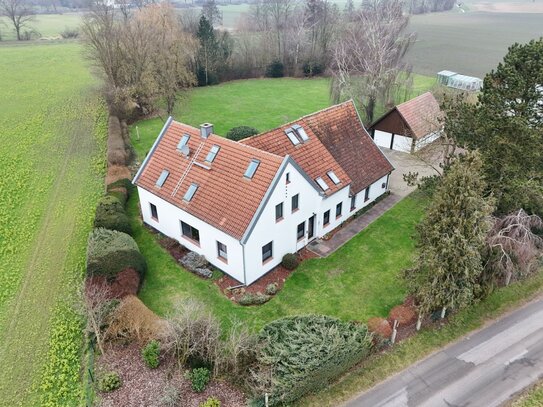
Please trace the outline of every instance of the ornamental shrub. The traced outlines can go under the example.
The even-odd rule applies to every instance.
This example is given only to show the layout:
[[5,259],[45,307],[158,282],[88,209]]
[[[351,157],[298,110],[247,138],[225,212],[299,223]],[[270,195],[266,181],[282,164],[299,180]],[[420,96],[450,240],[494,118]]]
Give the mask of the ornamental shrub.
[[117,188],[110,189],[107,194],[107,196],[113,197],[117,199],[121,204],[124,208],[126,204],[128,198],[128,194],[126,188],[122,187],[115,187]]
[[90,276],[95,275],[103,275],[112,280],[124,269],[131,268],[137,271],[142,279],[146,270],[146,262],[133,238],[127,234],[118,231],[110,230],[103,228],[97,228],[91,232],[88,240],[87,255],[87,272]]
[[199,407],[221,407],[221,403],[220,400],[214,397],[209,397],[205,402],[201,403],[200,403]]
[[268,295],[275,295],[278,291],[278,284],[276,283],[271,283],[267,285],[265,292]]
[[122,386],[121,380],[117,372],[107,372],[101,375],[98,381],[98,390],[102,392],[110,392],[115,390]]
[[271,295],[264,294],[257,292],[256,294],[250,293],[246,293],[238,300],[238,304],[246,306],[253,305],[259,305],[263,304],[271,299]]
[[94,228],[103,228],[131,234],[132,230],[128,217],[125,212],[123,204],[114,196],[105,196],[99,200],[96,210],[94,224]]
[[297,254],[288,253],[283,256],[281,265],[288,270],[293,270],[298,267],[299,263],[298,259],[296,255]]
[[274,60],[267,66],[266,71],[266,75],[267,77],[276,78],[283,77],[284,75],[284,64],[279,60]]
[[211,376],[209,369],[202,367],[196,368],[191,370],[188,376],[191,383],[192,388],[194,392],[200,393],[204,391],[206,387],[210,380]]
[[415,322],[417,318],[416,312],[414,308],[406,305],[398,305],[391,309],[388,317],[392,320],[398,320],[399,325],[403,326]]
[[159,342],[155,340],[151,340],[142,350],[142,357],[144,361],[151,369],[155,369],[159,366],[160,346]]
[[123,178],[118,180],[107,185],[107,189],[108,193],[109,191],[119,187],[124,187],[126,190],[129,196],[133,192],[134,188],[135,188],[130,179],[126,178]]
[[270,396],[270,405],[289,404],[306,394],[324,388],[334,379],[359,362],[369,354],[372,348],[372,337],[366,326],[342,321],[331,317],[318,315],[307,315],[281,318],[266,325],[259,334],[257,361],[252,370],[254,381],[250,383],[257,398],[253,399],[253,405],[264,406],[262,393],[267,392]]
[[257,129],[249,126],[238,126],[229,130],[226,135],[226,138],[231,139],[229,140],[239,141],[248,137],[258,134],[259,132]]

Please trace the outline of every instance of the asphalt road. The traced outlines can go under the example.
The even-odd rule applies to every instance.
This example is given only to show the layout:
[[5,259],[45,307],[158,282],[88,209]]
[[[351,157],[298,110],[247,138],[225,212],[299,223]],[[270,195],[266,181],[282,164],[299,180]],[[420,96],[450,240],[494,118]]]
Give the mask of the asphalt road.
[[543,299],[540,299],[516,311],[468,337],[432,355],[373,388],[347,403],[345,407],[484,407],[500,406],[514,395],[543,376]]

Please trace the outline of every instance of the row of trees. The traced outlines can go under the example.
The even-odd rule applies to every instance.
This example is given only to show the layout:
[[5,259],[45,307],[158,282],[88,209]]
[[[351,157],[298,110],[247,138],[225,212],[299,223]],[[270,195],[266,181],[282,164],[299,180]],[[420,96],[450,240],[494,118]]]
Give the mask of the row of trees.
[[172,112],[179,92],[196,83],[201,86],[214,84],[224,80],[260,76],[266,74],[270,76],[297,75],[313,75],[326,71],[333,76],[332,95],[335,101],[353,98],[364,108],[364,120],[368,123],[373,120],[376,105],[392,105],[401,89],[411,86],[410,68],[404,58],[416,36],[405,31],[410,18],[403,12],[402,0],[366,0],[363,5],[344,14],[328,0],[259,0],[254,3],[234,34],[216,29],[214,25],[221,24],[222,15],[215,2],[211,0],[206,2],[200,13],[188,10],[178,16],[172,6],[151,4],[137,8],[114,8],[98,2],[83,20],[82,32],[89,56],[105,78],[108,99],[116,108],[116,113],[122,117],[129,117],[133,111],[141,115],[153,111],[161,100],[165,100],[168,113]]
[[405,278],[410,292],[416,297],[422,316],[437,309],[459,309],[484,296],[494,287],[528,275],[539,269],[543,246],[543,142],[543,39],[522,45],[516,44],[511,47],[503,62],[485,78],[483,91],[475,104],[460,100],[443,104],[447,114],[444,124],[448,142],[453,142],[467,150],[464,155],[453,158],[437,185],[426,216],[418,227],[418,257],[414,268],[406,271]]

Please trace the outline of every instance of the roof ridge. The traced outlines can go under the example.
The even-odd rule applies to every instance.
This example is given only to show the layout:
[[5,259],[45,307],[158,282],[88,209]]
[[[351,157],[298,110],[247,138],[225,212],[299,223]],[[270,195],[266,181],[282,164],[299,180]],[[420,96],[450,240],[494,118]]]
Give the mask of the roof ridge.
[[265,134],[267,134],[286,126],[293,124],[297,122],[316,115],[332,109],[337,108],[346,104],[351,103],[354,105],[354,101],[351,97],[349,100],[327,107],[312,113],[307,114],[296,119],[282,124],[271,129],[262,132],[244,139],[240,140],[240,142],[244,142],[244,141],[256,138]]
[[403,105],[408,104],[421,97],[427,94],[429,94],[433,96],[432,92],[428,91],[425,92],[420,94],[416,96],[415,97],[405,101],[395,106],[395,108],[397,108]]
[[[239,142],[234,140],[231,140],[225,137],[223,137],[214,133],[211,133],[210,137],[211,136],[219,138],[222,141],[232,144],[236,146],[242,146],[245,148],[256,150],[261,153],[263,153],[277,159],[282,160],[283,158],[282,156],[268,152],[264,150],[248,145]],[[198,128],[182,122],[175,120],[173,120],[173,122],[193,129],[198,132],[200,131]]]

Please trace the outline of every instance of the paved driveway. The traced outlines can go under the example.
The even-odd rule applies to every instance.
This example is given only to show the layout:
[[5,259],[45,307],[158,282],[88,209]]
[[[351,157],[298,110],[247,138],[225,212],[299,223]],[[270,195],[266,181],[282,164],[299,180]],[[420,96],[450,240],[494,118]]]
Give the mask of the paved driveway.
[[403,175],[412,172],[419,172],[419,177],[433,175],[437,173],[432,167],[415,156],[410,154],[392,150],[386,148],[380,147],[383,152],[393,165],[395,169],[392,173],[389,183],[390,189],[392,194],[398,195],[403,198],[415,189],[415,187],[409,187],[403,179]]

